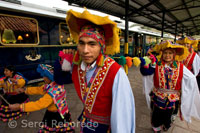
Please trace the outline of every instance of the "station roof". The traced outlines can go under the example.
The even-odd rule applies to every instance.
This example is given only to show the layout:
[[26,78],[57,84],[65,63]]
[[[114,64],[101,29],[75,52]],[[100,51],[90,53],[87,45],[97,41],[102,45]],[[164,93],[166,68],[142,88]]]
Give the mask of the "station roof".
[[[162,30],[162,24],[163,12],[165,15],[164,28],[164,32],[168,32],[174,34],[175,34],[176,24],[177,26],[177,34],[182,34],[182,32],[186,33],[189,35],[199,35],[200,33],[200,0],[129,0],[129,14],[128,12],[129,21],[144,25],[158,30]],[[125,0],[64,0],[66,1],[71,5],[80,6],[99,11],[115,16],[122,18],[120,19],[125,19],[125,10],[126,6],[125,4]]]

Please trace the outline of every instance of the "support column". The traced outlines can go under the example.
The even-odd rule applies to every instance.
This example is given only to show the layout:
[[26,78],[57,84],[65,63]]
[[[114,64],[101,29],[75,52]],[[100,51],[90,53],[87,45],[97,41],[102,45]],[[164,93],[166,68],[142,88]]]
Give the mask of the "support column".
[[128,27],[129,27],[128,23],[129,17],[128,18],[129,6],[129,0],[126,0],[125,3],[126,8],[125,9],[125,38],[124,36],[125,41],[124,48],[124,53],[126,57],[128,54],[128,40],[129,34]]
[[163,41],[164,31],[164,26],[165,16],[165,12],[163,12],[162,21],[162,26],[161,37],[161,41]]
[[[129,25],[128,24],[129,16],[128,18],[129,6],[129,0],[125,0],[125,35],[124,40],[125,38],[124,51],[124,55],[127,56],[128,54],[128,46],[129,48],[128,43],[129,32],[128,29]],[[128,66],[125,64],[124,68],[126,73],[127,75],[128,73]]]
[[176,42],[177,29],[177,24],[176,22],[175,29],[175,37],[174,42]]
[[144,56],[145,55],[147,51],[146,50],[146,35],[144,33],[142,37],[143,37],[143,41],[142,48],[143,46],[143,51],[142,55]]
[[184,27],[182,27],[182,37],[184,37]]

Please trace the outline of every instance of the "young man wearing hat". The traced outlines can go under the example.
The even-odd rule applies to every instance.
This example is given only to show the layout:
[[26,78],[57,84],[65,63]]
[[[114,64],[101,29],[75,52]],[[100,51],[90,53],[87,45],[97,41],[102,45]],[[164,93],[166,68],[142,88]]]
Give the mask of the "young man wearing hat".
[[[119,38],[118,34],[119,32],[116,24],[107,17],[102,17],[95,15],[90,14],[86,9],[83,13],[79,13],[72,10],[68,11],[66,20],[69,27],[70,32],[73,38],[77,44],[77,51],[74,56],[73,60],[72,77],[73,82],[78,95],[80,99],[84,105],[83,111],[79,119],[81,123],[81,132],[87,133],[91,133],[95,132],[100,133],[106,133],[111,130],[111,132],[118,133],[135,133],[135,110],[134,99],[131,87],[127,76],[122,67],[112,59],[105,54],[113,55],[119,51]],[[68,56],[62,56],[65,55],[70,55],[70,51],[60,54],[62,59],[61,61],[62,65],[67,64],[69,67],[71,63],[66,63],[66,60],[70,61],[69,60]]]
[[190,53],[187,57],[183,62],[184,65],[196,76],[197,76],[200,70],[200,58],[196,52],[195,53],[194,48],[197,48],[198,46],[198,40],[194,40],[193,38],[188,37],[184,37],[179,39],[175,42],[182,45],[183,45],[187,47]]
[[[200,96],[198,92],[198,88],[197,83],[195,77],[180,61],[184,60],[188,56],[188,51],[186,47],[176,44],[171,43],[173,42],[167,41],[162,41],[160,44],[155,46],[154,50],[158,53],[161,53],[158,57],[158,63],[156,64],[154,73],[147,75],[143,75],[143,83],[145,91],[148,107],[151,107],[151,122],[153,130],[156,133],[163,131],[161,130],[167,131],[170,127],[176,116],[180,107],[181,112],[180,113],[187,122],[191,122],[191,118],[192,116],[200,119]],[[141,73],[148,73],[149,69],[141,69]]]

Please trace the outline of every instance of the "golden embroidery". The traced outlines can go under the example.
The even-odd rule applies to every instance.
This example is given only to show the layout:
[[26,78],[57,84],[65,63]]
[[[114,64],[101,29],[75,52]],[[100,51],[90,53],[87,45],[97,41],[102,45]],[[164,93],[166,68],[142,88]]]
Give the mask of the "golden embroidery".
[[153,91],[155,95],[163,99],[167,97],[168,97],[168,98],[171,102],[174,101],[179,100],[180,95],[179,91],[175,92],[176,91],[175,88],[178,80],[180,69],[180,63],[177,63],[177,68],[172,68],[172,75],[171,82],[169,82],[170,90],[166,89],[165,82],[164,67],[163,65],[159,66],[158,67],[159,84],[159,88],[154,88]]
[[188,66],[188,65],[192,57],[193,53],[190,53],[187,57],[183,62],[183,63],[187,68]]
[[92,111],[92,109],[96,99],[96,97],[100,88],[101,88],[101,84],[102,85],[110,67],[115,61],[112,59],[108,57],[107,57],[104,62],[104,66],[99,69],[90,87],[91,88],[87,88],[85,82],[85,78],[83,74],[83,72],[80,68],[80,67],[78,68],[79,80],[81,92],[81,96],[83,100],[86,93],[87,94],[86,99],[84,105],[85,103],[85,109],[86,107],[87,111],[91,113]]

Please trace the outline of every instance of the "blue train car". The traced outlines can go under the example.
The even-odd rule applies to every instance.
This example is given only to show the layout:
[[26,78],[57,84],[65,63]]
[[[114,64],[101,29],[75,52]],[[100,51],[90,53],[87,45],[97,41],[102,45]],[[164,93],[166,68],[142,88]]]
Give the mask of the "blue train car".
[[30,81],[38,81],[34,79],[40,78],[40,75],[36,72],[37,64],[43,63],[53,65],[54,61],[58,58],[58,52],[65,48],[71,48],[75,49],[76,46],[70,37],[68,29],[65,20],[66,13],[55,9],[49,9],[45,7],[40,7],[40,9],[35,8],[35,6],[31,7],[33,5],[24,5],[20,1],[16,1],[13,3],[6,1],[0,1],[0,75],[3,75],[3,69],[5,65],[14,65],[17,71],[21,73]]
[[[58,58],[58,52],[65,48],[69,48],[76,49],[76,45],[73,41],[68,30],[67,26],[65,22],[66,15],[66,11],[55,8],[49,8],[42,6],[24,2],[17,0],[1,0],[0,3],[0,75],[3,75],[3,67],[6,65],[14,65],[18,71],[22,73],[29,81],[39,81],[34,79],[40,78],[40,75],[36,72],[37,64],[43,63],[53,65],[55,60]],[[151,43],[158,43],[160,39],[160,33],[156,34],[149,30],[142,29],[142,26],[134,23],[130,22],[129,33],[129,51],[128,56],[144,56],[148,48]],[[125,27],[125,21],[120,19],[113,16],[109,16],[111,20],[115,21],[122,30],[120,34],[120,46],[121,50],[119,54],[114,56],[119,56],[124,55],[124,39],[123,30]],[[69,6],[65,8],[68,10],[67,8],[72,8]],[[138,27],[140,28],[134,28],[134,26]],[[92,13],[96,14],[97,12]]]

